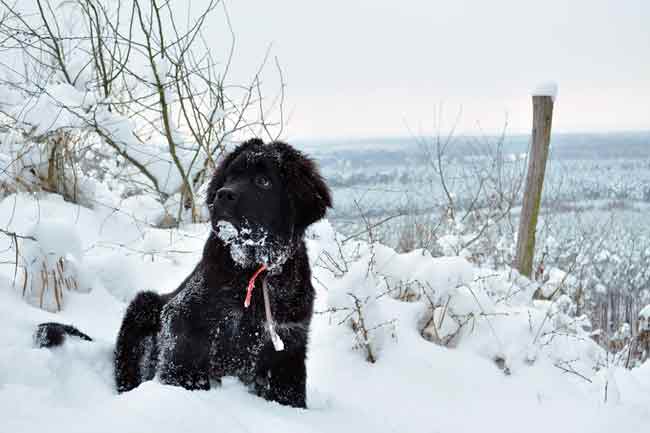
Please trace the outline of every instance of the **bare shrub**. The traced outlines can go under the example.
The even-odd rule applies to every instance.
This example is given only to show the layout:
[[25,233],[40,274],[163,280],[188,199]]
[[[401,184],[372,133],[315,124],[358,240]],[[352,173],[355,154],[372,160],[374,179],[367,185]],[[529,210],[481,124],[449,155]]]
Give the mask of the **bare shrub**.
[[[128,184],[131,192],[152,194],[162,203],[175,196],[171,202],[176,206],[175,219],[201,220],[203,216],[197,196],[226,145],[243,133],[276,137],[282,133],[283,78],[277,59],[275,63],[280,82],[280,95],[268,102],[262,96],[261,75],[269,60],[269,52],[246,84],[233,83],[228,80],[235,36],[225,7],[217,0],[210,0],[200,12],[194,14],[187,5],[187,22],[182,26],[170,3],[153,0],[120,0],[113,2],[82,0],[67,2],[37,0],[35,4],[11,3],[1,0],[4,10],[0,21],[1,51],[14,62],[2,65],[0,77],[0,121],[5,131],[15,131],[13,137],[0,137],[3,144],[11,142],[11,165],[17,166],[0,177],[4,191],[41,189],[61,194],[68,200],[79,202],[84,195],[84,182],[93,182],[80,169],[91,165],[109,178],[116,178]],[[209,21],[217,19],[221,10],[223,32],[232,42],[221,60],[215,58],[204,35]],[[280,110],[280,122],[268,121],[272,111]],[[84,204],[93,203],[90,196]]]

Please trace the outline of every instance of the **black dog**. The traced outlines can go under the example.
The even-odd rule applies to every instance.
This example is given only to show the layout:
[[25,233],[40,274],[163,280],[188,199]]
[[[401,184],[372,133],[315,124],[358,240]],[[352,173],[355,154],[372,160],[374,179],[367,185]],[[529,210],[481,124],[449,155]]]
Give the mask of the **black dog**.
[[[209,185],[207,200],[210,210],[212,231],[205,245],[201,261],[175,292],[165,295],[148,292],[140,292],[128,307],[119,332],[115,352],[115,375],[118,392],[128,391],[156,375],[161,382],[191,389],[208,389],[224,375],[235,375],[259,395],[286,405],[306,407],[306,375],[305,360],[314,296],[304,234],[307,227],[323,217],[331,202],[331,194],[312,161],[286,143],[274,142],[266,145],[258,138],[241,145],[223,159]],[[61,344],[66,333],[90,340],[87,335],[67,325],[47,323],[39,326],[35,337],[42,348]],[[252,290],[247,308],[247,289],[250,281]]]

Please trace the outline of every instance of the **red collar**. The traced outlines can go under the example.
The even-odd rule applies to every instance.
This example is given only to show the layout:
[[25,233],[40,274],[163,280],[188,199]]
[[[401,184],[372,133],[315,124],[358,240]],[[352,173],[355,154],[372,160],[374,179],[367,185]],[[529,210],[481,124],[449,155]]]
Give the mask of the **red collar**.
[[244,308],[248,308],[250,305],[252,294],[253,289],[257,278],[263,271],[267,269],[266,265],[262,264],[260,267],[253,275],[250,279],[247,288],[246,295],[244,303]]

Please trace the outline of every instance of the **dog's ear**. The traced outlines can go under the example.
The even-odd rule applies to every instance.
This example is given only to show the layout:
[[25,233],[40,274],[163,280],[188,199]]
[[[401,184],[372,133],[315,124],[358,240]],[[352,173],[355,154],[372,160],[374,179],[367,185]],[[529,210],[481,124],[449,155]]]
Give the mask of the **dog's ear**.
[[207,190],[206,203],[209,207],[213,202],[217,192],[224,185],[226,178],[227,167],[243,152],[253,147],[263,146],[263,141],[258,138],[253,138],[241,144],[223,158],[216,168]]
[[332,199],[330,191],[322,177],[315,162],[298,151],[286,145],[287,150],[283,158],[282,165],[288,190],[294,204],[296,227],[299,231],[304,231],[308,226],[324,217],[327,209],[332,207]]

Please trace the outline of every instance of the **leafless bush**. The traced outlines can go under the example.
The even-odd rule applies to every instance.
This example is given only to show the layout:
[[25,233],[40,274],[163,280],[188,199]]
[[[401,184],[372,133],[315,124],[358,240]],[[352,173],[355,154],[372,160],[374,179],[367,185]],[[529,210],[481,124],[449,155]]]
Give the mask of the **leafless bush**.
[[[0,118],[6,130],[19,131],[11,153],[12,164],[19,167],[13,171],[13,185],[4,187],[7,191],[32,188],[36,179],[42,189],[62,194],[69,200],[79,201],[78,168],[90,158],[89,151],[102,155],[112,176],[128,179],[135,189],[155,195],[162,204],[174,195],[179,221],[186,210],[192,222],[202,219],[197,193],[208,177],[224,147],[243,133],[275,138],[282,133],[282,106],[284,98],[284,83],[277,59],[275,65],[280,81],[280,95],[269,102],[262,97],[261,74],[269,62],[269,51],[247,84],[230,83],[229,74],[235,38],[226,9],[218,0],[211,0],[200,13],[193,14],[187,5],[187,24],[182,26],[178,17],[178,3],[155,0],[119,0],[112,2],[93,0],[64,1],[38,0],[30,4],[0,0],[4,10],[0,20],[0,54],[14,61],[0,65],[0,93]],[[232,43],[222,60],[214,59],[205,34],[208,22],[222,11],[223,29]],[[280,110],[280,123],[267,120],[273,110]],[[32,176],[22,176],[26,169]]]
[[507,122],[498,137],[469,137],[455,136],[457,120],[447,134],[442,134],[439,126],[436,136],[416,138],[421,157],[428,168],[426,179],[430,196],[425,198],[424,212],[414,205],[401,221],[398,249],[404,251],[420,248],[427,249],[435,255],[463,255],[478,263],[490,261],[492,266],[500,266],[511,263],[508,248],[501,240],[513,240],[512,209],[518,202],[525,166],[518,155],[507,154],[504,150]]

